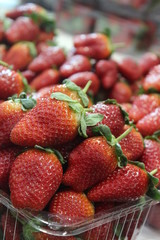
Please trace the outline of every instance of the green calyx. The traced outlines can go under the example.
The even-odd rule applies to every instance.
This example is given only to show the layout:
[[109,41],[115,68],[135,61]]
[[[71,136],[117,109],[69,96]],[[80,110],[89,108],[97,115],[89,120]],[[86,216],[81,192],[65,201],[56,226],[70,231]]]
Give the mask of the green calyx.
[[101,135],[105,137],[107,141],[108,144],[113,147],[113,146],[115,147],[115,151],[117,158],[118,163],[118,167],[122,168],[122,167],[126,166],[128,161],[126,157],[123,153],[123,152],[119,143],[119,141],[126,137],[131,131],[133,127],[131,127],[128,129],[121,135],[117,138],[114,137],[111,132],[109,127],[105,125],[102,124],[92,128],[92,132],[96,135]]
[[59,151],[55,149],[48,148],[44,148],[38,145],[35,145],[34,148],[38,150],[43,151],[47,153],[56,155],[56,156],[59,160],[61,163],[61,164],[65,164],[65,161],[63,157]]
[[160,142],[160,130],[156,131],[152,136],[146,136],[145,139],[149,139],[157,141],[159,144]]
[[23,239],[26,240],[35,240],[34,233],[39,232],[41,231],[37,229],[39,228],[37,227],[41,228],[43,224],[42,223],[39,219],[38,221],[38,215],[36,220],[36,218],[31,219],[30,221],[23,225]]
[[105,117],[101,114],[95,114],[87,115],[86,112],[90,110],[83,108],[83,107],[80,103],[75,100],[74,100],[65,94],[58,92],[56,92],[51,94],[51,99],[55,99],[60,101],[64,101],[67,102],[69,107],[75,112],[76,112],[79,117],[79,126],[78,131],[80,136],[87,138],[88,137],[86,131],[87,133],[87,127],[94,126],[101,121]]
[[123,229],[123,225],[119,223],[117,226],[114,226],[114,232],[116,237],[118,237],[118,239],[122,240],[126,239],[122,236],[121,237]]
[[0,60],[0,65],[1,65],[11,70],[13,69],[13,66],[9,65],[5,62]]
[[19,96],[15,95],[12,95],[14,96],[8,98],[8,100],[10,100],[16,103],[20,103],[21,105],[21,109],[24,111],[28,111],[28,110],[33,108],[34,106],[35,108],[36,103],[37,103],[35,99],[32,98],[32,95],[28,96],[27,95],[25,92],[22,92]]
[[3,23],[3,28],[5,32],[9,29],[12,24],[13,21],[9,18],[4,18]]
[[82,102],[84,107],[88,107],[89,101],[88,97],[86,93],[90,86],[92,82],[90,81],[88,81],[84,89],[82,91],[81,87],[78,86],[73,82],[68,79],[67,79],[63,81],[63,84],[65,84],[67,88],[73,91],[76,91],[78,94]]
[[37,55],[37,51],[36,47],[34,43],[29,41],[20,41],[22,42],[18,42],[18,44],[23,44],[27,45],[28,49],[29,47],[29,52],[31,56],[31,57],[35,58]]

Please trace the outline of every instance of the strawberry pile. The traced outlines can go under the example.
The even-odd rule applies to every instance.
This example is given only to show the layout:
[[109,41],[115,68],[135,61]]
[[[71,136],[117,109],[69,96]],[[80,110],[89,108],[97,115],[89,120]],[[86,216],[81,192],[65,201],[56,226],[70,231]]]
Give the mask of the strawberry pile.
[[[106,212],[123,203],[137,200],[146,195],[160,202],[160,194],[158,190],[160,178],[160,60],[154,53],[146,53],[137,64],[132,58],[125,58],[120,62],[112,61],[111,56],[114,49],[109,36],[104,33],[95,33],[75,36],[73,41],[74,45],[74,50],[66,56],[63,49],[54,45],[54,20],[43,8],[34,4],[26,4],[6,13],[6,18],[0,22],[0,112],[0,189],[9,194],[13,206],[19,209],[25,209],[35,211],[47,211],[55,216],[57,223],[63,220],[63,224],[72,224],[82,220],[94,218],[97,214]],[[7,223],[5,223],[6,215],[2,207],[1,226],[2,230],[7,229],[5,239],[11,240],[14,234],[18,240],[22,231],[24,239],[30,239],[75,240],[75,237],[58,237],[35,231],[27,224],[19,221],[15,232],[13,223],[14,217],[9,213]],[[118,239],[118,233],[114,231],[114,223],[102,225],[103,231],[98,235],[100,240],[106,239],[106,233],[109,239]],[[97,240],[97,233],[101,231],[98,227],[89,232],[82,234],[81,239]],[[139,214],[138,210],[134,217],[133,230]],[[127,233],[128,225],[123,230],[124,237]],[[131,239],[134,231],[128,233],[128,239]]]

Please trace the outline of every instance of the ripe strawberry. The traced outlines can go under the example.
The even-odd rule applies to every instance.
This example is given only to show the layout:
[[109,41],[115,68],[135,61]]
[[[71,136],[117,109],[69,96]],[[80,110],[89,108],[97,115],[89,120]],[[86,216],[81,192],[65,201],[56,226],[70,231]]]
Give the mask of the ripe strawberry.
[[8,191],[9,187],[9,176],[11,167],[15,159],[17,154],[20,150],[18,147],[9,147],[11,148],[7,148],[0,150],[0,189],[3,189],[4,191]]
[[131,96],[132,96],[132,92],[131,87],[127,84],[123,82],[117,82],[110,91],[109,96],[109,98],[114,99],[119,103],[125,103],[130,102]]
[[92,93],[94,95],[96,95],[100,87],[100,81],[96,75],[97,74],[95,74],[91,72],[78,72],[80,73],[76,73],[70,76],[69,79],[76,84],[82,88],[84,88],[88,81],[90,80],[92,82],[90,87],[88,91]]
[[44,43],[48,41],[52,41],[54,37],[54,32],[48,32],[41,30],[39,33],[38,37],[36,41],[39,43]]
[[84,56],[80,55],[75,55],[73,56],[66,61],[60,68],[60,73],[63,78],[65,78],[69,77],[74,74],[79,72],[83,72],[90,71],[91,69],[91,64],[88,58]]
[[132,83],[140,79],[142,75],[140,66],[131,58],[127,58],[123,59],[119,64],[118,62],[118,68],[120,72],[128,81]]
[[45,87],[56,84],[59,82],[60,78],[59,72],[56,70],[52,69],[49,69],[45,70],[33,79],[30,85],[31,87],[37,91],[42,88]]
[[160,107],[157,108],[153,111],[150,113],[146,115],[141,119],[137,122],[136,126],[141,134],[144,136],[152,135],[155,132],[159,130],[160,130]]
[[155,139],[145,139],[144,142],[145,146],[144,151],[140,159],[140,161],[144,163],[145,165],[146,170],[149,172],[154,171],[152,170],[157,169],[157,173],[154,176],[158,178],[160,183],[160,140],[159,142],[154,140]]
[[128,103],[124,103],[120,104],[120,105],[124,111],[128,113],[129,115],[129,112],[132,106],[132,104]]
[[33,22],[30,18],[21,16],[23,17],[18,17],[7,30],[5,33],[5,36],[8,42],[13,43],[15,43],[21,41],[34,41],[39,33],[39,29],[38,25]]
[[45,11],[45,9],[38,5],[33,3],[26,3],[26,4],[18,6],[14,9],[7,12],[6,15],[6,16],[10,18],[15,19],[19,17],[24,15],[34,13],[32,12],[40,13],[44,13]]
[[157,91],[160,91],[160,76],[159,78],[160,74],[160,64],[158,65],[153,67],[149,73],[148,73],[144,79],[143,83],[143,87],[145,91],[150,91],[148,90],[153,89]]
[[[120,149],[121,154],[117,152],[119,148],[118,141],[127,135],[130,130],[126,132],[122,135],[116,140],[111,134],[108,127],[103,125],[98,126],[100,133],[105,136],[98,136],[89,138],[85,140],[79,145],[75,148],[73,150],[70,154],[68,162],[68,167],[63,177],[63,184],[70,187],[76,191],[80,192],[85,190],[93,186],[98,183],[107,178],[107,176],[111,173],[116,169],[117,165],[121,167],[125,165],[127,160]],[[119,156],[123,155],[123,157]]]
[[0,60],[4,60],[3,59],[7,51],[7,48],[5,44],[0,44]]
[[4,59],[3,60],[10,65],[12,65],[14,70],[21,70],[25,69],[32,60],[36,55],[36,49],[34,43],[30,42],[19,42],[15,44],[8,50],[8,51],[4,57]]
[[148,73],[151,69],[153,67],[159,64],[160,62],[159,57],[155,54],[151,52],[148,52],[144,54],[141,58],[139,62],[139,65],[141,69],[142,74],[144,75],[148,74]]
[[[140,158],[143,152],[144,148],[144,144],[143,139],[141,135],[137,130],[133,128],[131,132],[124,138],[118,143],[121,145],[122,150],[124,154],[127,158],[128,160],[133,161],[134,161]],[[123,132],[130,128],[126,124],[123,129]]]
[[89,201],[84,193],[79,193],[75,192],[72,190],[64,190],[64,191],[56,193],[52,200],[51,201],[49,208],[49,212],[53,214],[58,217],[63,218],[64,223],[74,223],[74,222],[90,218],[94,216],[94,208],[91,202]]
[[17,221],[16,220],[11,214],[12,213],[5,212],[1,217],[1,223],[4,235],[5,236],[1,236],[3,237],[1,238],[6,237],[3,239],[8,240],[12,240],[12,239],[16,240],[20,240],[22,238],[20,237],[22,230],[22,225]]
[[36,77],[36,73],[30,70],[26,70],[21,72],[24,77],[26,78],[28,83],[31,83],[34,78]]
[[141,94],[143,95],[136,96],[134,100],[131,108],[129,112],[129,116],[135,123],[139,120],[143,118],[143,117],[151,112],[156,108],[160,106],[160,97],[158,95],[154,94],[146,95],[148,94]]
[[154,186],[158,183],[157,179],[150,175],[144,170],[144,165],[143,168],[138,167],[139,163],[138,162],[138,166],[131,164],[127,164],[127,166],[123,168],[118,168],[111,174],[107,177],[107,179],[93,187],[88,193],[88,198],[92,201],[111,201],[120,202],[136,200],[142,196],[146,194],[155,199],[160,199],[160,195],[158,191]]
[[60,185],[62,180],[63,172],[61,164],[58,158],[59,154],[57,154],[57,151],[44,149],[42,147],[37,149],[31,149],[24,152],[17,157],[13,164],[11,169],[9,181],[11,194],[11,200],[13,205],[18,208],[27,208],[35,210],[43,210],[49,201]]
[[2,41],[4,37],[4,24],[2,20],[0,20],[0,41]]
[[20,98],[16,99],[17,98],[10,100],[6,101],[0,104],[0,148],[5,147],[11,144],[10,137],[10,135],[11,131],[18,121],[19,123],[20,119],[22,119],[29,109],[33,108],[35,106],[36,102],[34,99],[29,98],[27,99],[26,95],[22,94],[21,93]]
[[47,42],[40,42],[36,44],[37,53],[39,54],[44,51],[46,50],[44,49],[47,49],[49,45],[48,44]]
[[40,72],[47,69],[52,67],[53,66],[59,67],[60,66],[64,63],[65,59],[65,55],[62,49],[58,47],[48,46],[48,48],[47,48],[43,51],[35,58],[33,60],[30,64],[28,68],[32,71],[35,72]]

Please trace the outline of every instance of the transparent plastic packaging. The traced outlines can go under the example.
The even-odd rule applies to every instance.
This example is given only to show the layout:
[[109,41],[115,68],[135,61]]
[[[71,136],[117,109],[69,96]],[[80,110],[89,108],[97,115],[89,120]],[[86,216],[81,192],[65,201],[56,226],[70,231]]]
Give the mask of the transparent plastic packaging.
[[[101,214],[95,215],[94,219],[76,219],[75,223],[66,224],[64,219],[61,218],[61,216],[56,216],[51,214],[47,212],[42,212],[38,213],[25,210],[19,210],[15,209],[8,198],[0,193],[0,213],[1,217],[0,230],[0,239],[5,240],[5,239],[14,240],[20,239],[27,240],[37,239],[50,240],[63,240],[61,239],[71,240],[133,240],[137,238],[141,231],[147,219],[151,207],[158,203],[147,197],[143,199],[128,203],[125,203],[118,205],[106,212],[102,212]],[[10,234],[8,238],[6,237]]]

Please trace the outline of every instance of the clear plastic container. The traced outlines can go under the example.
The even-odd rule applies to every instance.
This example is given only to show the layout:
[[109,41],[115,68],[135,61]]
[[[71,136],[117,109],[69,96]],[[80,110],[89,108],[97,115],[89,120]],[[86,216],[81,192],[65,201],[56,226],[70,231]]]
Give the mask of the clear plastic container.
[[[15,209],[8,198],[0,193],[0,212],[1,216],[0,231],[0,240],[13,240],[21,239],[28,240],[36,239],[51,240],[60,240],[64,239],[69,240],[124,240],[132,240],[137,238],[141,231],[145,223],[149,213],[151,207],[157,203],[148,197],[140,201],[140,200],[128,203],[122,204],[113,208],[106,212],[100,213],[102,214],[95,215],[94,219],[86,219],[88,220],[77,219],[74,223],[70,224],[65,224],[65,220],[60,217],[62,216],[57,216],[44,212],[37,213],[24,210],[19,210]],[[20,238],[16,237],[18,233],[22,237]],[[6,237],[10,234],[9,238]]]

